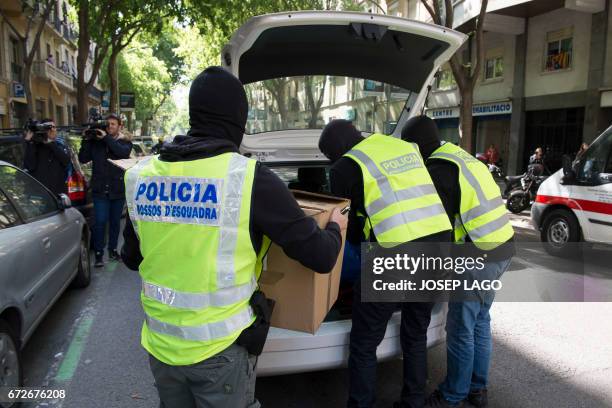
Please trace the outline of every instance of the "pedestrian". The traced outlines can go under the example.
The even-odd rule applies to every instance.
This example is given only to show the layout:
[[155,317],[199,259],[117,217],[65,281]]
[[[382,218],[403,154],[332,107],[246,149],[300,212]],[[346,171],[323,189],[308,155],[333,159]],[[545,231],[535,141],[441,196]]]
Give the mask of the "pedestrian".
[[84,137],[79,153],[79,162],[84,163],[92,162],[92,171],[91,184],[94,208],[93,245],[95,253],[95,267],[104,267],[104,252],[106,229],[108,223],[108,251],[109,259],[117,261],[121,259],[116,249],[120,230],[120,224],[124,206],[125,198],[123,171],[107,160],[126,159],[130,157],[132,145],[128,135],[120,131],[121,121],[119,116],[111,113],[106,118],[107,124],[106,131],[97,129],[95,137]]
[[[399,139],[377,133],[364,139],[351,122],[344,120],[333,120],[323,130],[319,143],[320,150],[332,163],[330,174],[331,191],[336,195],[352,199],[346,240],[358,247],[362,241],[384,243],[391,246],[413,242],[449,242],[451,226],[419,153],[414,146]],[[423,407],[427,374],[427,331],[430,321],[433,303],[361,302],[361,278],[355,282],[350,339],[348,407],[371,407],[375,400],[377,348],[384,337],[388,322],[394,312],[401,308],[401,325],[400,338],[403,355],[403,385],[400,402],[395,406],[406,407]],[[408,156],[412,158],[410,170],[388,172],[376,163]],[[419,209],[420,217],[411,218],[389,228],[394,217]]]
[[494,144],[490,144],[490,145],[486,152],[487,162],[488,164],[492,164],[495,165],[499,162],[500,158],[500,155],[495,145]]
[[159,156],[150,156],[125,173],[129,215],[124,232],[123,260],[128,268],[139,271],[143,281],[142,304],[145,314],[141,342],[149,354],[149,360],[162,407],[171,408],[236,407],[260,407],[255,397],[255,355],[261,353],[269,325],[269,308],[257,286],[263,259],[271,241],[279,245],[288,256],[319,273],[329,273],[335,264],[342,244],[341,230],[346,228],[346,217],[335,210],[325,228],[321,230],[314,219],[306,216],[282,180],[267,167],[238,153],[247,121],[248,103],[241,81],[221,67],[209,67],[196,77],[191,86],[189,96],[189,133],[163,145]]
[[583,155],[589,147],[589,144],[587,143],[582,143],[579,150],[576,155],[574,160],[575,162],[579,160]]
[[[508,220],[499,189],[486,166],[461,148],[451,143],[441,141],[435,122],[427,116],[417,116],[408,121],[402,131],[402,139],[417,144],[427,164],[427,168],[443,203],[450,222],[455,226],[454,239],[457,243],[471,243],[486,254],[485,269],[472,273],[477,280],[498,279],[507,268],[514,253],[513,230]],[[425,406],[439,408],[463,406],[465,399],[475,407],[482,408],[487,406],[487,387],[492,345],[489,313],[494,297],[493,291],[482,294],[481,301],[449,302],[446,328],[447,334],[447,374],[445,379],[428,399]]]
[[151,148],[151,154],[155,155],[159,154],[164,142],[164,138],[163,136],[158,138],[158,142]]
[[46,129],[36,135],[30,130],[26,131],[24,137],[25,144],[24,163],[24,169],[52,192],[56,195],[63,193],[67,193],[66,181],[70,162],[70,154],[68,149],[58,136],[55,122],[51,119],[43,119],[39,126]]

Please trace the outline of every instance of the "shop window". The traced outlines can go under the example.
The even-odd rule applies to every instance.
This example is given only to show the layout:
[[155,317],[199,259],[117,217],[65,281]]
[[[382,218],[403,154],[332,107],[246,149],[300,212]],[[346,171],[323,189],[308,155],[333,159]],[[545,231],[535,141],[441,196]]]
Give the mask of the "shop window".
[[503,57],[499,56],[497,57],[487,58],[485,61],[485,70],[484,74],[485,80],[490,80],[494,79],[503,78]]
[[549,72],[568,69],[572,67],[573,47],[573,30],[570,28],[548,33],[544,68],[545,71]]
[[445,69],[440,71],[436,79],[435,84],[435,88],[438,90],[450,90],[456,88],[456,83],[453,75],[451,69]]

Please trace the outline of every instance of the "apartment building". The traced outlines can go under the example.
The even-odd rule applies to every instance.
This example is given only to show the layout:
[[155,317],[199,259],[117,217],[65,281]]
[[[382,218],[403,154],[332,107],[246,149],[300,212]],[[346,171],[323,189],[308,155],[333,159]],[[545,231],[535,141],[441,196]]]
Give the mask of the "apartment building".
[[[37,119],[53,118],[59,126],[73,124],[76,111],[76,92],[77,24],[69,18],[70,6],[67,0],[57,0],[54,5],[40,38],[32,68],[31,83],[34,102],[34,114]],[[0,127],[21,128],[27,119],[27,103],[23,83],[24,58],[21,39],[25,37],[27,24],[27,17],[22,10],[22,0],[3,0],[1,5],[0,24]],[[95,106],[100,104],[100,90],[95,86],[89,96],[89,104]],[[34,39],[35,28],[31,28],[28,47]],[[90,58],[86,71],[91,72],[92,62]],[[32,7],[37,2],[30,2]],[[25,13],[30,14],[29,9]]]
[[[484,151],[492,142],[499,149],[506,169],[509,173],[520,172],[525,167],[528,157],[536,147],[543,147],[547,152],[551,167],[559,167],[562,154],[574,154],[582,142],[589,142],[612,123],[612,14],[610,0],[489,0],[484,28],[485,59],[474,94],[474,138],[476,151]],[[450,69],[447,65],[440,72],[428,101],[427,114],[436,120],[445,138],[455,142],[458,138],[459,110],[460,98]],[[480,8],[480,0],[454,0],[454,28],[465,33],[471,30]],[[431,22],[430,17],[420,0],[395,0],[386,2],[387,14]],[[474,61],[475,45],[474,40],[460,50],[465,61]]]

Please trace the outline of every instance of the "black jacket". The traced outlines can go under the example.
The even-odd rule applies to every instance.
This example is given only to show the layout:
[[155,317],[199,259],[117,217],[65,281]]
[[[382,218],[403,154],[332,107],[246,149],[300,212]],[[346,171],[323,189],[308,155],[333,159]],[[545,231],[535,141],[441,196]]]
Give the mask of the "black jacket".
[[[324,273],[329,272],[334,266],[341,247],[341,239],[339,227],[336,223],[329,223],[325,229],[321,230],[313,219],[305,215],[282,180],[268,168],[258,163],[255,173],[251,202],[250,233],[253,246],[256,252],[260,250],[264,234],[281,247],[287,255],[317,272]],[[228,152],[238,152],[235,144],[230,141],[217,138],[200,136],[196,137],[184,136],[176,136],[172,144],[164,144],[159,159],[166,161],[185,161],[202,159]],[[129,269],[137,270],[142,259],[138,238],[128,217],[124,233],[124,245],[122,249],[122,258]]]
[[[365,217],[357,217],[357,213],[366,214],[364,199],[363,175],[358,164],[348,157],[340,157],[334,164],[330,170],[330,181],[332,193],[337,196],[351,199],[351,208],[348,219],[347,237],[347,241],[353,244],[357,245],[365,240],[363,229],[365,222]],[[451,238],[451,233],[446,231],[417,239],[416,241],[423,242],[449,242]],[[372,232],[370,241],[377,241],[375,236]]]
[[120,199],[125,197],[123,176],[124,172],[119,168],[108,162],[108,159],[125,159],[129,158],[132,147],[132,143],[121,135],[116,139],[107,134],[103,139],[83,140],[79,153],[79,162],[84,163],[93,162],[93,169],[91,181],[92,192],[94,197],[114,199]]
[[70,161],[70,155],[67,147],[57,142],[43,143],[29,141],[25,143],[24,168],[31,175],[39,181],[55,194],[67,193],[66,182],[68,168]]

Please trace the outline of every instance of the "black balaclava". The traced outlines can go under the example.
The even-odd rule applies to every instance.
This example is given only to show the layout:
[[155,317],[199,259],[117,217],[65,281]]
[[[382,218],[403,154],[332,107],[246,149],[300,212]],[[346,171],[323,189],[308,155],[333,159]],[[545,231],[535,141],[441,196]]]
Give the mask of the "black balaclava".
[[419,116],[416,116],[408,120],[401,132],[401,138],[405,141],[411,142],[417,144],[423,158],[426,159],[441,145],[437,126],[433,120],[427,116],[423,115]]
[[244,134],[248,111],[248,104],[246,94],[242,84],[239,79],[221,67],[215,66],[206,69],[195,78],[190,88],[189,97],[189,121],[190,127],[189,136],[202,136],[230,140],[238,147],[241,143]]
[[364,139],[359,131],[354,127],[350,121],[338,119],[328,123],[323,130],[319,142],[319,148],[324,155],[329,158],[332,163],[336,161]]

